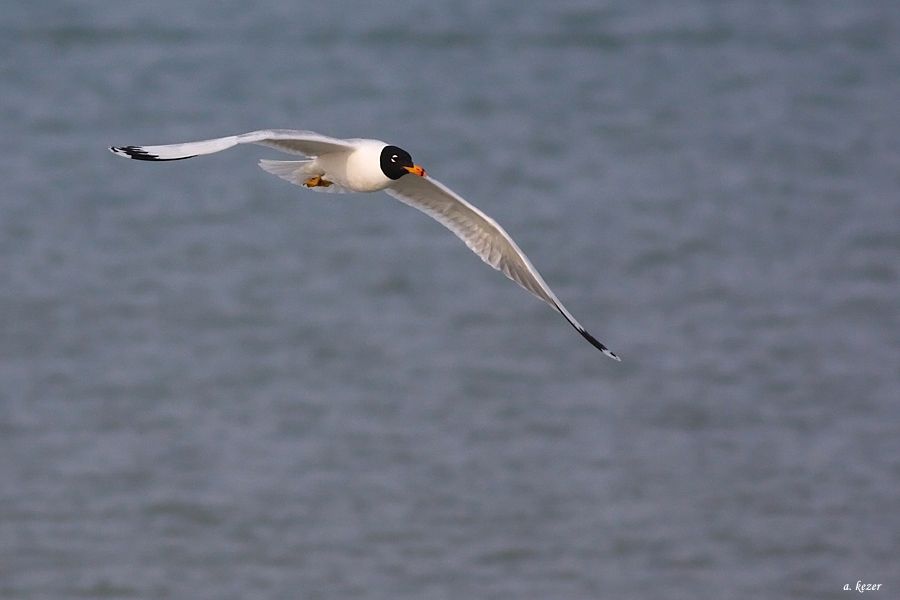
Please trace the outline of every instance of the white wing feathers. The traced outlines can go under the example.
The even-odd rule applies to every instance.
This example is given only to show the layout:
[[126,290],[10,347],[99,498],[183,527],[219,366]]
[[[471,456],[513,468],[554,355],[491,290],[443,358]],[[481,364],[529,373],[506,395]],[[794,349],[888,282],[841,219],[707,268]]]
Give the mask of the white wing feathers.
[[289,153],[312,157],[331,152],[352,150],[354,146],[349,141],[325,136],[309,131],[279,129],[277,130],[260,130],[238,135],[200,141],[168,145],[146,146],[132,146],[110,147],[112,153],[125,157],[139,160],[158,161],[179,160],[222,151],[239,144],[252,143],[271,147]]
[[572,326],[594,346],[613,359],[620,360],[618,356],[586,331],[561,303],[523,252],[501,226],[491,218],[438,181],[429,177],[404,176],[385,190],[391,196],[433,218],[453,232],[477,255],[486,263],[503,273],[510,279],[561,313]]

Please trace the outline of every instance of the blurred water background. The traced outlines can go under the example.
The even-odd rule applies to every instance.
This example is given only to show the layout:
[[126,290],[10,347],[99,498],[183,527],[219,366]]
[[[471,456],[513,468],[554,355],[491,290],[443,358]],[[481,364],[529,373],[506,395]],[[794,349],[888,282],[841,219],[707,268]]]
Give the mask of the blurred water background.
[[[898,597],[900,570],[900,6],[895,2],[566,1],[117,3],[83,1],[6,3],[0,26],[0,598],[534,598],[839,598],[859,580],[883,585],[878,598]],[[256,168],[256,158],[284,156],[256,146],[172,164],[129,163],[106,152],[106,145],[173,143],[270,127],[306,128],[341,137],[377,137],[405,147],[435,175],[506,226],[576,317],[624,359],[617,365],[586,344],[558,315],[485,266],[441,226],[384,195],[318,195],[292,187]]]

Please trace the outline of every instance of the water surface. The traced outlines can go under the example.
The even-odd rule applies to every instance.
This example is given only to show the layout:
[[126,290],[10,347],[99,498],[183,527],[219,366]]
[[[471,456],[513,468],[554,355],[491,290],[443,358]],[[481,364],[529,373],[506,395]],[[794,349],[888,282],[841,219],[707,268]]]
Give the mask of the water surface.
[[[361,7],[357,3],[19,3],[0,14],[0,181],[0,596],[10,598],[838,598],[845,583],[883,583],[881,598],[899,589],[900,497],[900,273],[900,13],[894,3],[642,2],[464,2]],[[387,138],[506,226],[580,322],[624,358],[614,364],[584,342],[559,316],[483,265],[439,225],[383,195],[337,196],[306,193],[258,170],[255,159],[278,154],[258,147],[164,165],[121,161],[105,151],[108,144],[154,144],[214,137],[266,127],[310,128],[335,136]]]

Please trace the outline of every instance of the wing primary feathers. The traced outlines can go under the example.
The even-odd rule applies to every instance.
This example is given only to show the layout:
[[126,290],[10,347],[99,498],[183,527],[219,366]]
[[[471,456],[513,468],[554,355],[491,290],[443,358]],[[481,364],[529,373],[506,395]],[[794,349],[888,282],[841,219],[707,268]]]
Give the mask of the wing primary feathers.
[[195,157],[197,155],[184,156],[173,158],[162,158],[145,150],[141,147],[137,146],[126,146],[118,147],[112,146],[108,149],[115,154],[136,160],[151,161],[156,161],[160,162],[165,161],[182,160]]
[[621,358],[616,354],[610,350],[602,343],[594,337],[587,331],[572,321],[566,313],[561,309],[558,306],[557,309],[572,326],[590,343],[604,354],[609,357],[617,361],[621,362]]

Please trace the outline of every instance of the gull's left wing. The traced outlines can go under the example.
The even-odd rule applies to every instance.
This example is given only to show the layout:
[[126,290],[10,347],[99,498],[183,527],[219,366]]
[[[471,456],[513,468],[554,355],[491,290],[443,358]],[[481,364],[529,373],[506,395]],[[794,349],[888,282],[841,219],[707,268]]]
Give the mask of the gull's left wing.
[[572,316],[555,295],[521,249],[498,223],[437,180],[427,176],[403,176],[384,190],[391,196],[433,218],[457,235],[467,246],[487,264],[500,271],[523,288],[555,309],[589,342],[608,356],[618,361],[619,357],[595,338]]

